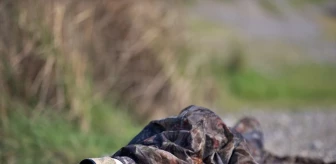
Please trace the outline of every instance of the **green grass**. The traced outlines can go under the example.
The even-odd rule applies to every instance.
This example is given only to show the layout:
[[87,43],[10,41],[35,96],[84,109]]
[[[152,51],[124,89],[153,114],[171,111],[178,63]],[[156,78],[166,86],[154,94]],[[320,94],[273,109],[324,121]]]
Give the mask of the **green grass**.
[[[231,74],[225,73],[225,71],[221,72],[214,70],[216,80],[219,84],[223,95],[228,94],[231,96],[237,101],[245,105],[258,104],[260,107],[260,104],[271,106],[287,106],[294,107],[298,106],[323,105],[327,105],[334,104],[336,100],[336,76],[332,76],[336,74],[336,67],[332,66],[310,65],[298,65],[294,66],[288,66],[274,73],[264,73],[251,69],[244,69],[241,71]],[[223,93],[224,92],[230,92],[228,93]]]
[[331,99],[336,99],[336,86],[332,84],[336,84],[336,78],[332,76],[331,72],[336,73],[336,71],[327,70],[324,68],[319,68],[316,70],[313,69],[293,68],[292,71],[284,70],[282,74],[276,77],[272,77],[264,75],[255,71],[246,71],[232,76],[231,83],[231,91],[236,95],[249,99],[254,99],[258,100],[261,99],[265,100],[272,99],[304,99],[308,100]]
[[64,114],[49,110],[42,114],[37,114],[29,109],[12,109],[9,115],[8,120],[1,125],[2,133],[0,133],[1,138],[0,143],[0,163],[77,163],[82,159],[89,157],[97,157],[105,155],[110,155],[129,142],[131,138],[139,132],[140,128],[134,125],[128,116],[123,112],[105,104],[99,104],[94,106],[91,115],[91,130],[86,133],[80,131],[78,126],[72,122],[67,120]]

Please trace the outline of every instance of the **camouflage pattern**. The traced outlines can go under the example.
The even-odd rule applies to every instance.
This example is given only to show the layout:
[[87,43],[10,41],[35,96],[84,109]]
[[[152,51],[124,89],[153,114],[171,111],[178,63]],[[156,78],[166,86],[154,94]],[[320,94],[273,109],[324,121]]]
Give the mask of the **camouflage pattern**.
[[[221,119],[220,117],[208,109],[195,106],[190,106],[183,110],[178,116],[150,122],[127,146],[121,149],[111,157],[116,158],[123,162],[130,163],[171,163],[169,164],[186,163],[196,164],[203,163],[256,163],[248,151],[243,139],[234,139],[234,136]],[[130,157],[123,161],[123,156]]]
[[[190,106],[182,110],[178,116],[170,117],[160,120],[151,121],[139,134],[132,139],[128,145],[122,148],[111,157],[118,160],[125,164],[133,164],[137,163],[152,164],[160,163],[175,164],[200,164],[204,163],[209,164],[244,164],[267,163],[286,163],[290,164],[321,163],[325,163],[319,159],[315,159],[299,157],[279,157],[264,150],[263,134],[259,123],[256,119],[247,117],[242,119],[232,128],[228,128],[218,115],[206,108],[195,106]],[[80,163],[83,164],[92,163],[101,164],[98,162],[88,160]]]

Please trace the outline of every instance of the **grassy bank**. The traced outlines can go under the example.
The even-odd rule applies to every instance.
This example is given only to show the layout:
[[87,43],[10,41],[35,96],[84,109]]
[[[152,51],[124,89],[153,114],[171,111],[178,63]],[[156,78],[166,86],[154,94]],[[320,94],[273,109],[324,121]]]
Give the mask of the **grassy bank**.
[[140,130],[141,122],[146,123],[148,119],[158,115],[162,116],[175,112],[188,97],[189,93],[180,75],[174,74],[175,64],[175,43],[177,31],[175,8],[171,8],[171,4],[164,1],[134,1],[130,0],[120,1],[104,0],[100,1],[90,0],[86,1],[78,0],[69,1],[55,0],[5,0],[0,2],[0,119],[0,163],[78,163],[82,158],[110,155],[123,146]]
[[[217,100],[220,102],[229,102],[228,104],[235,106],[254,106],[258,107],[285,108],[289,109],[296,108],[301,108],[315,106],[333,106],[336,99],[336,78],[331,75],[336,73],[336,68],[332,66],[317,66],[308,65],[304,66],[298,66],[285,68],[274,73],[264,73],[251,69],[247,69],[233,74],[223,73],[217,76],[216,80],[223,96],[227,94],[228,100],[222,99]],[[228,105],[224,103],[221,105]]]
[[0,163],[77,163],[82,159],[90,157],[97,157],[105,155],[110,155],[129,142],[131,138],[141,130],[135,122],[131,121],[127,115],[119,109],[107,104],[99,103],[94,105],[91,115],[92,122],[90,131],[86,132],[81,131],[77,125],[73,121],[66,119],[67,117],[64,113],[50,110],[43,111],[42,113],[33,112],[28,112],[29,109],[20,107],[12,108],[7,120],[2,120],[1,128],[2,130],[0,144]]

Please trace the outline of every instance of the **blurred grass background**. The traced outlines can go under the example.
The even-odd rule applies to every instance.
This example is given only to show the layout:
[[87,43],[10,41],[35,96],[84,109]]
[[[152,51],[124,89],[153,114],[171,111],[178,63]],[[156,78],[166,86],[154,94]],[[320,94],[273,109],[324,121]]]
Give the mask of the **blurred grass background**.
[[[320,62],[313,57],[323,58],[323,53],[311,56],[306,55],[305,48],[299,48],[290,42],[282,41],[276,36],[269,40],[249,35],[230,25],[203,15],[196,8],[209,5],[198,1],[179,1],[145,0],[141,1],[79,0],[68,1],[58,0],[2,0],[0,6],[0,163],[75,163],[84,158],[111,154],[127,143],[143,126],[149,120],[175,114],[184,107],[191,104],[201,105],[216,109],[220,112],[236,111],[246,106],[264,109],[302,109],[313,106],[335,106],[336,94],[336,62],[330,59]],[[332,15],[334,8],[323,8],[327,1],[296,1],[292,5],[296,12],[312,6],[326,10],[326,14],[314,15],[322,29],[324,39],[334,43],[336,36],[335,19]],[[263,14],[279,20],[286,13],[280,5],[272,1],[260,0],[257,3]],[[235,6],[240,1],[208,1],[220,6]]]

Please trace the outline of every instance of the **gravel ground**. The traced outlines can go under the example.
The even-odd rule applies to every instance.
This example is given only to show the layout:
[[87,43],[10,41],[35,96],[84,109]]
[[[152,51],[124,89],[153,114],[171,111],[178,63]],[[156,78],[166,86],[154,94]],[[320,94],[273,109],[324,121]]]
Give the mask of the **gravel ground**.
[[236,121],[245,116],[252,116],[258,119],[261,123],[265,138],[265,146],[267,150],[279,155],[296,155],[314,157],[322,158],[327,162],[336,161],[336,110],[322,111],[291,112],[285,111],[287,112],[260,111],[256,111],[250,111],[235,113],[229,113],[222,117],[225,123],[229,126],[234,125]]

